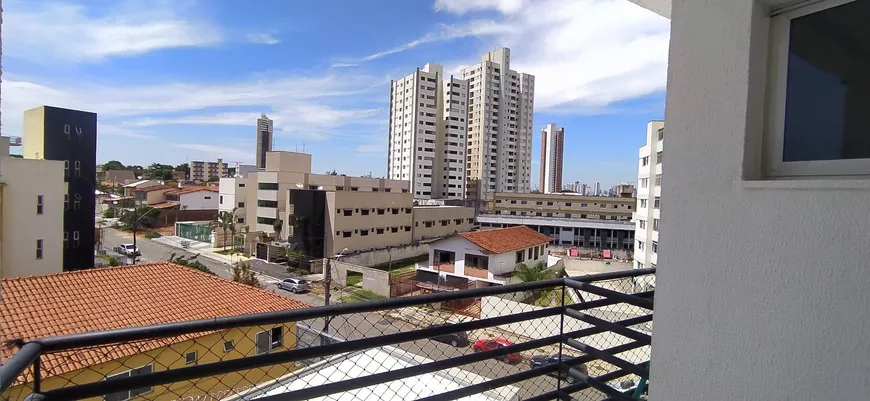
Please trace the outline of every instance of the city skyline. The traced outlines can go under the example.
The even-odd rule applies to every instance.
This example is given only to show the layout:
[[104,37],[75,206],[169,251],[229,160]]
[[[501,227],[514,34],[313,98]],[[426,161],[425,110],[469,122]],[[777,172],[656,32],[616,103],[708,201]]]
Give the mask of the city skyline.
[[[389,82],[430,61],[443,63],[446,75],[458,76],[462,67],[479,62],[480,55],[502,46],[511,48],[513,69],[536,76],[535,108],[532,143],[531,188],[538,185],[539,130],[549,121],[559,121],[571,135],[584,138],[582,146],[566,137],[565,178],[618,182],[632,179],[633,151],[644,142],[640,133],[648,120],[662,118],[668,35],[668,20],[622,0],[575,4],[547,1],[518,3],[516,8],[487,3],[440,0],[393,7],[353,4],[337,7],[314,3],[298,5],[273,4],[274,10],[265,16],[255,7],[232,5],[213,6],[205,2],[162,2],[144,9],[132,2],[106,9],[105,4],[4,1],[3,134],[20,137],[22,110],[45,104],[92,110],[100,115],[98,162],[114,159],[134,142],[138,152],[124,156],[128,164],[164,163],[177,164],[186,160],[235,160],[254,164],[255,137],[249,133],[262,112],[274,119],[274,149],[302,149],[320,156],[313,169],[385,176],[389,113]],[[312,22],[328,11],[335,24],[335,36],[309,41],[292,40],[317,30]],[[106,32],[148,32],[141,35],[102,35]],[[127,37],[118,43],[104,43],[102,37]],[[67,66],[63,69],[51,68],[59,60]]]

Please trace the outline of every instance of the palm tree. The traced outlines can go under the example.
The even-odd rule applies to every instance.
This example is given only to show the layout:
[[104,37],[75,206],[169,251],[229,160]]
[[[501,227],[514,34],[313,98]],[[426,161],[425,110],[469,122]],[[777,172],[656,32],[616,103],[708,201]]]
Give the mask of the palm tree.
[[[515,266],[515,277],[524,282],[533,282],[553,279],[557,276],[555,271],[546,269],[544,263],[539,262],[532,267],[530,267],[523,263],[520,263]],[[555,292],[555,288],[547,288],[532,291],[534,302],[539,305],[549,305],[550,299]]]
[[283,220],[279,219],[276,219],[273,223],[273,228],[275,232],[276,238],[276,240],[280,241],[281,239],[281,232],[283,228]]
[[226,244],[227,232],[231,230],[235,234],[235,209],[231,212],[225,211],[219,212],[215,218],[210,225],[213,228],[220,228],[223,232],[224,235],[223,240],[224,249],[226,249]]

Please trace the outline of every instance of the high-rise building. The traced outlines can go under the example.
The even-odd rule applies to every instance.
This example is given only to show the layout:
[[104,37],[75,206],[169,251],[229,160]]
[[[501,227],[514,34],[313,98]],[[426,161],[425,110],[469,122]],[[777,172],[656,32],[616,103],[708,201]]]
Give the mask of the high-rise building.
[[530,184],[533,114],[534,104],[534,76],[510,70],[510,50],[506,47],[484,54],[480,63],[462,69],[462,78],[468,82],[469,88],[468,113],[468,150],[466,166],[467,184],[466,196],[471,199],[490,200],[494,192],[530,192]]
[[97,119],[96,113],[46,106],[42,106],[24,112],[24,132],[23,157],[30,159],[58,160],[63,162],[63,175],[68,189],[64,195],[63,230],[63,270],[67,271],[94,268],[95,224],[96,155]]
[[466,126],[468,94],[468,86],[465,81],[451,76],[445,79],[442,66],[430,63],[405,77],[391,82],[391,95],[387,179],[409,181],[414,199],[463,199],[465,195],[466,161]]
[[593,196],[597,196],[601,195],[601,189],[600,182],[596,181],[596,182],[593,189]]
[[576,182],[577,187],[576,192],[585,195],[587,194],[587,185],[584,183],[582,183]]
[[256,166],[261,169],[265,167],[266,152],[272,151],[273,147],[273,120],[269,119],[265,114],[261,114],[261,116],[257,121],[256,159]]
[[560,128],[555,123],[550,123],[541,131],[540,185],[543,193],[552,193],[559,192],[562,187],[563,150],[564,138],[564,128]]
[[636,214],[635,219],[635,237],[636,241],[634,250],[635,268],[656,267],[657,259],[659,235],[661,183],[662,164],[661,166],[664,129],[664,121],[652,121],[647,124],[646,144],[639,149],[639,161]]

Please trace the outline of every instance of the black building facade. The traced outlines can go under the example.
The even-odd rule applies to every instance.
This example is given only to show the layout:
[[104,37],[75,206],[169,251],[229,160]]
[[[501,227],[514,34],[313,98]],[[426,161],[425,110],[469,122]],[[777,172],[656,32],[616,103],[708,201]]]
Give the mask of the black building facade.
[[[95,231],[96,149],[97,131],[97,114],[95,113],[47,106],[43,106],[41,114],[38,109],[25,112],[25,157],[39,159],[64,161],[64,176],[68,186],[68,192],[64,197],[63,246],[63,272],[90,268],[94,267]],[[26,121],[41,118],[42,124],[37,121]]]
[[320,258],[324,257],[326,217],[326,192],[315,190],[288,190],[288,203],[293,204],[293,214],[288,222],[289,226],[293,227],[293,234],[289,239],[295,249],[301,251],[303,255],[314,258]]

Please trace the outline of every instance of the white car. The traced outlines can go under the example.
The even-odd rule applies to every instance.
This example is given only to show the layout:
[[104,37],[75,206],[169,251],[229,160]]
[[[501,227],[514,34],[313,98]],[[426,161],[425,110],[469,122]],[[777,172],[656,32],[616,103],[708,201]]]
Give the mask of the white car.
[[122,244],[113,248],[113,251],[120,254],[130,257],[137,256],[141,256],[141,253],[139,252],[138,247],[136,247],[132,244]]

